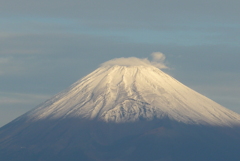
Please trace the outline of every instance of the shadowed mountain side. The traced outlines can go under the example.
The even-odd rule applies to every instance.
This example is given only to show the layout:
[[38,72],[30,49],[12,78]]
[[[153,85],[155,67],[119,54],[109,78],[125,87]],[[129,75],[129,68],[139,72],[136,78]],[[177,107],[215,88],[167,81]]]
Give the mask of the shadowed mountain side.
[[167,119],[163,120],[142,121],[131,123],[110,123],[95,121],[83,120],[83,119],[51,120],[37,121],[33,123],[25,122],[21,120],[21,125],[19,125],[19,120],[3,127],[0,132],[0,155],[4,160],[13,161],[20,161],[35,160],[53,161],[69,160],[103,161],[122,160],[130,161],[134,160],[147,161],[155,160],[178,161],[185,161],[189,160],[200,161],[214,161],[237,160],[240,156],[240,132],[239,127],[223,127],[188,125]]

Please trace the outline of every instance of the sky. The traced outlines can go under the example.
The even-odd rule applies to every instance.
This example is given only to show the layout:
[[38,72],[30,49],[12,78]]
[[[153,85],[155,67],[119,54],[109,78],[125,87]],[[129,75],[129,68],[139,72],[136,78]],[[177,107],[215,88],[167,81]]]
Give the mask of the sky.
[[63,90],[79,79],[96,69],[101,64],[111,59],[125,57],[151,58],[151,53],[160,52],[165,55],[165,64],[168,68],[163,70],[184,84],[233,111],[240,113],[240,22],[239,18],[240,12],[240,0],[234,0],[160,0],[117,0],[43,0],[39,1],[27,0],[14,0],[8,1],[0,0],[0,127],[2,126]]

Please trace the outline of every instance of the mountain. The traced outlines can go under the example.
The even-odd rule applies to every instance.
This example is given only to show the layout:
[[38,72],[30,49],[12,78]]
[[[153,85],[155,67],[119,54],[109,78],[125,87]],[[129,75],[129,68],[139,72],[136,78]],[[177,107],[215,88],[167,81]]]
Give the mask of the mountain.
[[127,58],[124,63],[111,63],[112,61],[105,63],[100,67],[75,83],[66,90],[53,97],[32,110],[14,120],[0,129],[0,157],[5,160],[20,161],[35,160],[44,161],[65,160],[118,161],[122,160],[127,161],[138,160],[149,161],[154,160],[177,161],[185,160],[205,161],[236,160],[240,159],[240,115],[222,106],[189,88],[178,81],[147,62],[136,58]]

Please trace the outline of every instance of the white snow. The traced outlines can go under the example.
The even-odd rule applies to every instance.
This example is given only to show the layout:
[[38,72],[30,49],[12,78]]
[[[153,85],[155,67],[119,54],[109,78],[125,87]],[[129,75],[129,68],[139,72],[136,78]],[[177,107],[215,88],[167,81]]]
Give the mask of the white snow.
[[[173,120],[189,124],[219,125],[220,126],[231,126],[236,124],[240,124],[240,115],[230,110],[225,108],[211,100],[187,87],[170,76],[150,64],[143,61],[132,58],[128,60],[124,57],[125,63],[117,63],[117,65],[113,62],[122,62],[119,60],[114,60],[106,63],[85,77],[76,82],[68,89],[58,94],[38,107],[22,116],[27,117],[32,120],[47,119],[77,118],[98,119],[108,122],[115,122],[120,123],[137,121],[141,119],[151,120],[154,118],[159,118],[159,119],[167,117]],[[132,59],[136,61],[132,65],[131,63]]]

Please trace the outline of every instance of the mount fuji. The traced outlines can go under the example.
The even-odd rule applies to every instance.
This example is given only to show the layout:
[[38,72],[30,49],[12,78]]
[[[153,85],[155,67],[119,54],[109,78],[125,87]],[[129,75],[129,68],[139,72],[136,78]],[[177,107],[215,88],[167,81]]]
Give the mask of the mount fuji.
[[76,161],[81,160],[88,161],[131,161],[135,160],[142,161],[160,160],[169,161],[226,161],[224,160],[233,161],[240,159],[240,115],[222,106],[202,95],[184,85],[172,77],[168,75],[147,61],[136,58],[122,58],[107,62],[91,73],[78,81],[62,92],[4,126],[0,130],[0,159],[12,161],[54,161],[69,160]]

